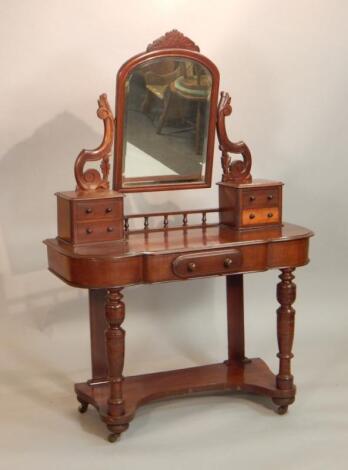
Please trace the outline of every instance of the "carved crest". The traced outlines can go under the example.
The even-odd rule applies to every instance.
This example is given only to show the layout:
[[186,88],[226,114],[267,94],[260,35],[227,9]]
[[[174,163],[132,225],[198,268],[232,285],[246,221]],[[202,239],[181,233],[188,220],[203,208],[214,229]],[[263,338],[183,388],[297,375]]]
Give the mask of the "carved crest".
[[[98,105],[97,116],[104,121],[104,133],[103,140],[99,147],[93,150],[82,150],[76,159],[74,171],[77,184],[77,189],[84,191],[88,191],[100,189],[109,189],[109,183],[108,178],[110,167],[109,160],[109,156],[113,142],[114,130],[114,119],[106,94],[101,94],[98,100]],[[101,173],[95,169],[89,169],[84,172],[84,166],[87,161],[97,161],[102,160],[100,165]]]
[[[229,140],[227,134],[225,124],[225,117],[228,116],[232,113],[231,98],[228,93],[222,92],[218,108],[218,112],[217,131],[219,143],[219,147],[222,152],[221,161],[223,172],[222,181],[237,183],[244,183],[251,182],[252,178],[250,172],[251,171],[252,159],[250,151],[247,145],[242,141],[234,143]],[[232,160],[228,153],[242,154],[243,160]]]
[[176,48],[192,50],[199,52],[200,50],[199,48],[193,41],[177,30],[173,29],[172,31],[168,32],[148,45],[146,51],[149,52],[161,49]]

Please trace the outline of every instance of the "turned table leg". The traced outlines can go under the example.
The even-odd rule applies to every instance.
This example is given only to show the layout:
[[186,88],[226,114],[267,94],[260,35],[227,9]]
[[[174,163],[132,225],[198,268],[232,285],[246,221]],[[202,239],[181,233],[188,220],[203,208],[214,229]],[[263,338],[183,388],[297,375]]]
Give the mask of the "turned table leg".
[[[296,268],[281,269],[281,273],[279,277],[282,281],[277,284],[277,299],[280,305],[277,311],[277,333],[279,352],[277,356],[279,359],[279,372],[276,378],[276,384],[278,389],[283,390],[294,390],[293,377],[291,373],[291,360],[293,357],[292,350],[294,335],[295,311],[292,306],[296,297],[296,286],[293,282],[294,277],[293,272]],[[289,404],[293,403],[294,397],[289,398],[273,398],[274,403],[278,405],[278,413],[282,414],[286,413]]]
[[113,419],[121,416],[125,413],[123,395],[122,391],[123,379],[124,356],[125,342],[125,332],[121,326],[124,320],[125,314],[125,307],[122,301],[123,296],[121,293],[122,288],[112,288],[107,290],[106,296],[105,313],[108,326],[105,333],[106,341],[106,350],[107,354],[110,386],[110,395],[108,401],[108,413],[107,426],[111,433],[108,440],[113,443],[120,435],[124,431],[128,428],[128,423],[122,424],[112,424]]
[[89,304],[90,326],[91,356],[92,379],[87,382],[92,385],[107,381],[108,371],[108,366],[106,353],[105,336],[105,331],[107,324],[104,312],[105,308],[106,289],[89,289]]
[[244,308],[243,285],[243,275],[227,275],[226,280],[227,308],[227,319],[228,341],[228,363],[235,361],[247,361],[245,357],[244,332]]

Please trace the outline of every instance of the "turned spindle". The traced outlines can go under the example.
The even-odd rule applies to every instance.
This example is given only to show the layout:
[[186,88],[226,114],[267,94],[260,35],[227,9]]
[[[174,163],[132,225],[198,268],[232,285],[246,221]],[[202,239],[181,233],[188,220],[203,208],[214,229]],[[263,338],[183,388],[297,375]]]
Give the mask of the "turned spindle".
[[277,355],[279,359],[279,372],[276,378],[277,387],[282,390],[288,390],[293,388],[293,377],[291,373],[291,360],[293,357],[292,350],[294,334],[294,323],[295,311],[292,305],[294,303],[296,296],[296,286],[293,282],[294,276],[293,274],[294,268],[281,269],[281,273],[279,277],[281,281],[277,286],[277,299],[280,304],[280,306],[277,311],[277,332],[279,351]]
[[110,391],[110,395],[108,401],[108,415],[112,417],[118,417],[124,413],[124,404],[122,392],[124,358],[125,336],[125,332],[121,326],[125,316],[125,308],[122,299],[121,288],[113,288],[108,290],[107,289],[105,310],[108,327],[106,331],[106,345],[109,371]]

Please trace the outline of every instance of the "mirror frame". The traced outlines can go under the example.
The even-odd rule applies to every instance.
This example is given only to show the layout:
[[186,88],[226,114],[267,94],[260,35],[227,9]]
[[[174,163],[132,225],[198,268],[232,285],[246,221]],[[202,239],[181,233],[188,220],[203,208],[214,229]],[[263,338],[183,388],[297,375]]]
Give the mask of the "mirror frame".
[[[217,116],[217,106],[219,86],[219,72],[216,66],[212,61],[195,50],[180,48],[163,48],[139,54],[128,60],[119,70],[117,75],[116,94],[116,126],[114,150],[114,172],[113,185],[114,189],[120,192],[137,192],[160,191],[206,188],[211,187],[213,165],[215,133]],[[129,187],[122,187],[122,173],[123,157],[124,135],[124,121],[126,102],[126,81],[131,73],[137,66],[145,63],[155,58],[160,58],[163,57],[174,57],[190,59],[198,62],[210,71],[212,78],[212,83],[210,103],[210,110],[206,156],[205,176],[204,180],[196,183],[192,182],[169,184],[165,183],[156,185],[140,185]]]

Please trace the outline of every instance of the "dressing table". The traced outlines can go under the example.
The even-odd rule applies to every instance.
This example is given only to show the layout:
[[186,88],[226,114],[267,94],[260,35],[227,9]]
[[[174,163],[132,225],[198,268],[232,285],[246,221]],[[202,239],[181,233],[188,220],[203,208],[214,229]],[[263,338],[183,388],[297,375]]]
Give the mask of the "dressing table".
[[[232,112],[230,96],[223,92],[219,95],[219,72],[214,63],[201,54],[197,45],[178,31],[173,30],[149,45],[146,51],[128,60],[119,70],[117,79],[115,119],[105,94],[99,97],[97,115],[104,123],[104,135],[101,145],[94,150],[82,150],[75,161],[76,190],[57,193],[58,221],[58,238],[45,240],[49,270],[70,286],[89,289],[89,310],[91,345],[92,376],[87,382],[75,384],[75,390],[82,414],[90,404],[96,408],[110,432],[109,441],[113,442],[127,429],[139,406],[160,398],[221,390],[244,391],[271,397],[279,414],[284,414],[294,401],[296,391],[291,370],[296,288],[294,281],[294,269],[308,264],[309,238],[314,234],[308,229],[282,221],[282,182],[254,179],[251,174],[252,158],[248,146],[243,142],[234,143],[227,137],[225,120]],[[182,282],[209,276],[226,276],[228,350],[226,360],[216,364],[128,377],[123,376],[125,345],[123,288],[132,285],[176,281]],[[280,270],[280,281],[277,286],[277,328],[279,369],[275,375],[260,358],[246,358],[244,343],[243,276],[247,273],[276,269]],[[218,207],[157,213],[124,214],[124,194],[136,192],[207,188],[211,186],[216,131],[221,152],[222,178],[218,183],[219,199]],[[109,157],[114,144],[113,185],[109,184]]]

